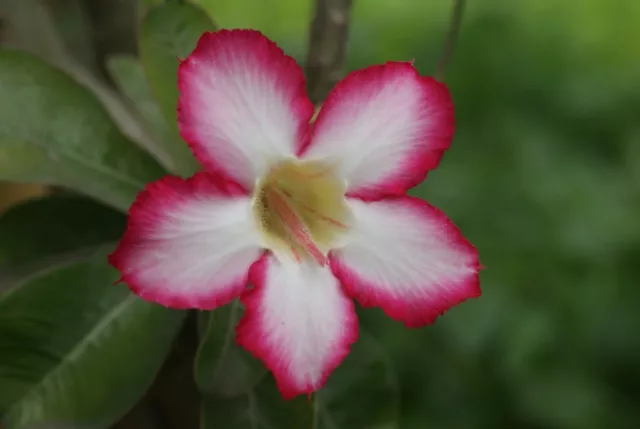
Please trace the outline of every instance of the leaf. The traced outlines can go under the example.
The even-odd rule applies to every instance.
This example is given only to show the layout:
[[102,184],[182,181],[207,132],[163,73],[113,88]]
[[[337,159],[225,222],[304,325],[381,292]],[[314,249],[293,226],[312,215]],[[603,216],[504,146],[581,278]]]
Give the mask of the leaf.
[[231,429],[313,429],[314,414],[312,405],[306,397],[301,396],[289,401],[284,401],[277,389],[270,373],[247,394],[234,398],[222,398],[209,395],[203,398],[200,429],[215,429],[220,428]]
[[395,373],[390,362],[375,339],[361,329],[359,341],[352,347],[351,353],[329,378],[327,385],[309,400],[305,397],[298,397],[290,401],[284,401],[275,386],[275,382],[270,374],[262,379],[250,392],[236,398],[223,398],[212,395],[205,396],[203,401],[202,418],[202,429],[212,429],[220,427],[227,429],[343,429],[389,429],[397,427],[398,391]]
[[87,194],[121,210],[126,210],[146,183],[157,179],[165,173],[158,163],[121,133],[102,106],[91,93],[68,76],[29,54],[8,50],[0,50],[0,167],[0,180],[45,183],[68,187]]
[[124,215],[108,207],[82,196],[51,196],[28,201],[13,207],[6,212],[0,215],[0,278],[32,269],[34,264],[49,263],[54,257],[103,243],[117,240],[124,230],[126,219]]
[[105,83],[95,76],[103,73],[93,52],[82,52],[89,48],[93,49],[92,34],[82,34],[93,29],[85,28],[82,22],[86,17],[80,7],[81,0],[58,2],[47,7],[36,0],[14,0],[9,2],[2,14],[7,24],[2,26],[2,44],[23,51],[31,53],[68,74],[97,97],[118,127],[123,133],[150,153],[170,171],[174,171],[175,167],[168,154],[149,133],[133,110]]
[[3,429],[22,429],[41,424],[101,429],[108,427],[130,409],[143,395],[154,379],[179,329],[184,313],[171,310],[140,300],[123,285],[112,285],[118,273],[107,265],[105,248],[79,261],[69,261],[65,264],[37,272],[0,297],[0,417]]
[[202,393],[231,397],[249,392],[266,372],[264,365],[235,343],[235,328],[242,314],[242,306],[238,299],[229,304],[210,312],[201,314],[205,327],[195,361],[195,381]]
[[166,139],[168,132],[168,127],[156,101],[152,94],[141,64],[137,58],[132,55],[122,54],[118,54],[108,57],[106,66],[119,89],[135,107],[136,109],[154,130],[156,135]]
[[317,428],[322,429],[349,428],[389,429],[397,427],[399,396],[396,374],[391,362],[384,350],[374,337],[361,328],[358,342],[354,346],[342,365],[338,367],[330,377],[326,386],[317,393]]
[[169,149],[182,173],[191,175],[197,168],[197,163],[185,143],[180,139],[177,124],[177,105],[178,99],[177,76],[178,62],[190,54],[202,34],[207,31],[214,31],[216,26],[205,12],[197,6],[182,2],[167,2],[150,9],[141,26],[139,44],[141,60],[151,89],[159,105],[171,133],[175,140]]

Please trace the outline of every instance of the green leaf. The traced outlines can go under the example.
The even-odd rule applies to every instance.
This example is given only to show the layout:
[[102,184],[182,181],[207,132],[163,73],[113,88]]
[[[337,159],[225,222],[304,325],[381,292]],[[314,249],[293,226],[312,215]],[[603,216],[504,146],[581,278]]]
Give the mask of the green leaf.
[[[3,6],[8,3],[7,7],[0,9],[0,14],[7,25],[2,26],[2,45],[30,53],[65,72],[93,94],[105,108],[118,128],[127,136],[149,152],[168,169],[175,170],[167,151],[160,149],[159,145],[144,128],[135,114],[112,89],[109,85],[96,76],[103,74],[94,51],[93,28],[82,28],[91,25],[88,21],[83,24],[88,18],[80,6],[84,0],[70,0],[58,1],[48,7],[40,7],[38,0],[12,0],[2,2]],[[119,1],[122,6],[129,2]],[[127,39],[120,34],[120,39]]]
[[235,328],[242,314],[242,306],[238,299],[230,304],[210,312],[200,314],[206,327],[201,336],[202,338],[195,360],[195,381],[202,393],[231,397],[249,392],[266,372],[264,365],[235,343]]
[[68,424],[74,427],[102,429],[116,421],[138,401],[153,381],[180,327],[184,313],[171,310],[140,300],[123,285],[112,285],[119,275],[106,262],[106,249],[102,249],[80,261],[69,261],[65,264],[37,272],[0,297],[0,417],[4,429],[23,429],[39,424]]
[[87,194],[121,210],[126,210],[145,184],[162,176],[165,172],[158,163],[119,131],[105,110],[89,91],[65,74],[29,54],[8,50],[0,50],[0,160],[0,180],[45,183],[68,187]]
[[342,365],[331,375],[326,386],[316,394],[317,406],[317,428],[322,429],[347,428],[351,429],[362,428],[389,429],[397,427],[399,400],[399,394],[395,370],[385,351],[372,335],[368,333],[361,328],[358,342],[354,346]]
[[177,80],[178,60],[187,57],[195,47],[198,40],[205,31],[213,31],[217,28],[208,15],[201,9],[191,4],[180,2],[168,2],[150,9],[141,26],[139,46],[142,63],[153,94],[158,102],[161,110],[172,135],[176,139],[169,149],[182,174],[192,174],[197,168],[197,163],[185,143],[180,139],[177,124],[177,109],[178,95]]
[[53,258],[108,242],[116,241],[124,230],[126,219],[124,215],[108,207],[81,196],[52,196],[28,201],[15,206],[0,216],[0,280],[5,276],[10,276],[23,271],[33,269],[33,265],[51,262]]
[[361,330],[358,342],[353,346],[350,354],[329,378],[327,385],[309,400],[305,397],[299,397],[285,402],[275,387],[275,383],[271,375],[265,377],[249,392],[234,398],[223,398],[213,395],[204,396],[202,412],[202,429],[212,429],[220,427],[227,429],[265,429],[269,428],[290,429],[335,429],[340,428],[357,429],[364,428],[389,429],[397,427],[398,396],[397,383],[394,370],[384,352],[372,336]]
[[243,396],[232,398],[224,398],[212,396],[204,396],[202,406],[200,429],[269,429],[273,428],[284,429],[313,429],[314,415],[313,405],[307,397],[301,396],[285,402],[278,391],[271,375],[270,374],[262,379],[252,390]]
[[109,57],[106,64],[111,76],[115,81],[121,93],[125,95],[142,117],[151,127],[159,139],[169,139],[169,130],[157,103],[152,94],[141,63],[135,56],[124,54],[117,54]]

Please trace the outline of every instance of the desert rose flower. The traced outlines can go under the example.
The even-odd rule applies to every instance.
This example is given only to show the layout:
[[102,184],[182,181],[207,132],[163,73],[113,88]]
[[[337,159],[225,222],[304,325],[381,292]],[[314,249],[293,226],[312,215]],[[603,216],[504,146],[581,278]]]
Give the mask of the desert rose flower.
[[180,63],[178,75],[179,98],[178,117],[181,134],[205,169],[186,180],[171,176],[146,186],[130,209],[127,231],[109,261],[122,273],[122,279],[141,298],[174,308],[214,309],[240,296],[246,310],[237,328],[237,342],[263,361],[272,372],[285,399],[318,390],[347,354],[359,331],[352,297],[364,306],[381,307],[388,315],[412,328],[428,324],[449,308],[480,293],[478,278],[479,262],[476,250],[442,212],[423,201],[406,195],[406,191],[423,180],[449,146],[454,132],[453,103],[445,86],[429,77],[421,77],[411,63],[391,62],[350,73],[328,96],[313,124],[309,124],[315,109],[306,95],[303,73],[297,63],[257,30],[225,30],[203,34],[192,54]]

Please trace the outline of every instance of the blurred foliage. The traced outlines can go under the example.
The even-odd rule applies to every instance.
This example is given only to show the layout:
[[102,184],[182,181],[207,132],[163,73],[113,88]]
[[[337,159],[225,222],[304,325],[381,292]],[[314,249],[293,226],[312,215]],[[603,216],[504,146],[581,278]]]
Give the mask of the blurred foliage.
[[34,181],[73,188],[120,209],[127,209],[146,183],[162,177],[165,171],[151,157],[129,140],[118,130],[106,111],[89,91],[68,76],[26,53],[8,50],[0,53],[0,89],[4,95],[0,101],[0,179],[15,181]]
[[139,43],[141,60],[149,85],[169,128],[171,154],[177,161],[178,171],[188,176],[198,170],[199,166],[188,148],[180,138],[176,118],[176,109],[179,95],[177,83],[178,59],[183,59],[194,49],[199,38],[205,31],[214,31],[216,27],[208,15],[199,8],[186,3],[176,2],[170,2],[162,7],[151,8],[140,25]]
[[4,428],[32,428],[53,429],[59,424],[72,424],[76,427],[99,428],[107,427],[129,410],[149,388],[165,358],[183,321],[184,313],[148,303],[138,298],[123,285],[114,286],[118,273],[109,266],[106,257],[112,242],[122,233],[124,217],[111,209],[81,197],[67,196],[54,196],[24,203],[0,216],[0,355],[0,420]]
[[[640,2],[612,0],[506,2],[502,0],[468,1],[462,31],[446,79],[456,104],[458,133],[440,168],[413,192],[443,209],[479,250],[485,269],[482,274],[483,297],[455,308],[427,329],[408,330],[374,310],[359,312],[364,327],[376,337],[397,372],[400,395],[400,429],[632,429],[640,427],[640,336],[635,332],[640,323],[640,145]],[[348,51],[349,70],[389,60],[413,60],[423,75],[433,72],[448,22],[449,2],[434,0],[355,0]],[[311,0],[198,0],[219,26],[259,28],[303,64],[311,9]],[[257,391],[264,389],[268,379],[259,382]]]
[[[429,328],[409,331],[375,311],[361,311],[361,317],[390,353],[398,371],[402,393],[401,429],[466,429],[477,428],[562,429],[640,428],[640,337],[637,332],[640,321],[640,133],[640,3],[623,0],[585,0],[580,2],[469,0],[462,30],[446,79],[456,104],[458,133],[440,167],[414,192],[443,209],[460,227],[479,250],[485,269],[482,274],[483,297],[455,308]],[[449,2],[410,0],[355,0],[348,54],[349,70],[389,60],[413,59],[423,74],[432,74],[448,22]],[[266,33],[302,62],[311,10],[309,1],[200,0],[222,27],[254,27]]]

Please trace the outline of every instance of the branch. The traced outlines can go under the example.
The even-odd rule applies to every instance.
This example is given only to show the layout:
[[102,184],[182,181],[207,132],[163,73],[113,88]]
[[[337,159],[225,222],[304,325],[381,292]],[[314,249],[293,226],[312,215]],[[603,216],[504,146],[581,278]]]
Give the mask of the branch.
[[318,104],[323,100],[334,85],[342,78],[343,66],[345,58],[349,22],[352,0],[316,0],[314,16],[310,32],[308,52],[306,67],[308,95],[314,104]]
[[454,1],[448,33],[443,46],[443,50],[434,74],[435,78],[440,81],[444,81],[445,70],[453,53],[459,34],[466,0],[452,0]]
[[92,25],[93,46],[95,50],[102,77],[112,84],[106,65],[106,59],[115,53],[137,54],[137,27],[139,19],[139,2],[127,0],[81,0]]

